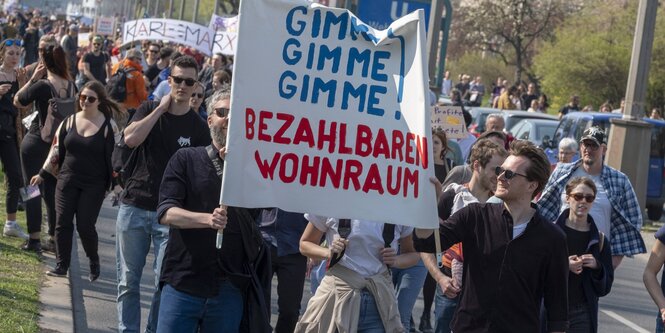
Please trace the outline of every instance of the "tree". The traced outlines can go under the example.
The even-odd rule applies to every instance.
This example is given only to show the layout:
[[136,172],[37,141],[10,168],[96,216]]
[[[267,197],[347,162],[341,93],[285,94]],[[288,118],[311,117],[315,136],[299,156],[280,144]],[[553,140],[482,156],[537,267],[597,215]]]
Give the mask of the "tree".
[[[637,2],[618,0],[598,0],[578,14],[571,17],[556,31],[556,38],[551,42],[543,45],[534,61],[535,72],[540,76],[543,90],[549,93],[555,105],[564,105],[569,96],[575,94],[580,96],[582,104],[591,104],[597,109],[600,104],[609,101],[616,108],[625,95],[636,19]],[[649,82],[646,105],[662,107],[665,100],[665,60],[661,55],[665,50],[665,18],[658,16],[649,75]]]
[[453,52],[464,50],[475,50],[494,54],[508,66],[515,66],[515,82],[521,82],[524,74],[534,79],[531,67],[536,45],[541,41],[550,39],[556,26],[561,23],[566,14],[578,10],[579,6],[576,1],[562,0],[469,0],[461,3],[455,12],[451,30],[451,43]]

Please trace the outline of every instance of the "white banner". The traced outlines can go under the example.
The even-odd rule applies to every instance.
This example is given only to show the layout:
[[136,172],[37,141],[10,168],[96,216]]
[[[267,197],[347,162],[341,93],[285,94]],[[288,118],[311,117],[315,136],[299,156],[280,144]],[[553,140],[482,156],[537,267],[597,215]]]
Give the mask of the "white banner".
[[100,35],[110,36],[114,36],[115,18],[111,17],[98,17],[97,20],[97,26],[96,33]]
[[237,40],[238,16],[228,17],[222,17],[213,13],[208,27],[215,32],[215,40],[216,42],[214,46],[213,53],[221,53],[227,55],[235,55]]
[[223,204],[244,207],[279,207],[285,210],[342,218],[360,219],[431,228],[438,226],[434,188],[428,179],[434,176],[428,96],[428,80],[424,48],[426,40],[423,11],[416,11],[394,22],[389,29],[381,31],[370,28],[345,9],[330,8],[304,0],[256,0],[241,2],[239,32],[233,79],[233,91],[222,195]]
[[169,19],[158,19],[149,18],[125,22],[123,29],[123,44],[127,44],[134,41],[147,40],[156,40],[169,41],[191,47],[208,56],[212,54],[213,47],[221,47],[220,38],[216,38],[214,31],[206,27],[191,22]]

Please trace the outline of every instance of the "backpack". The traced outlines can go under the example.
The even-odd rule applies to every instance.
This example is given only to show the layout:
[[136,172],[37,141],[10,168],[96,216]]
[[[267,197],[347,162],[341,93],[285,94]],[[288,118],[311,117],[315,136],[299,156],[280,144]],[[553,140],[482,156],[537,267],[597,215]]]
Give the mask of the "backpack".
[[108,93],[110,97],[116,101],[121,103],[125,101],[127,97],[127,89],[126,85],[127,81],[127,77],[129,73],[137,70],[134,68],[127,68],[120,66],[116,72],[108,79],[106,87]]
[[46,118],[40,129],[40,134],[43,141],[50,143],[52,142],[56,131],[61,122],[67,117],[75,113],[75,107],[76,99],[73,95],[72,82],[68,82],[67,93],[67,97],[61,97],[50,81],[45,80],[52,92],[52,98],[48,100],[48,106]]

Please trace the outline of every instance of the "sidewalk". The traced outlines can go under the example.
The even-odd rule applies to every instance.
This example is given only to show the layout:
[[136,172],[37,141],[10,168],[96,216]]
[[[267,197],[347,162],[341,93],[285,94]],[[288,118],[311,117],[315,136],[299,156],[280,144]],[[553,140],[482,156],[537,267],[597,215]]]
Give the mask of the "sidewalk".
[[[38,325],[43,333],[54,333],[58,332],[65,333],[74,332],[73,318],[70,283],[69,279],[46,276],[43,287],[40,292],[39,300],[42,305],[40,311],[40,315]],[[55,256],[51,253],[43,253],[44,263],[44,272],[55,264]]]

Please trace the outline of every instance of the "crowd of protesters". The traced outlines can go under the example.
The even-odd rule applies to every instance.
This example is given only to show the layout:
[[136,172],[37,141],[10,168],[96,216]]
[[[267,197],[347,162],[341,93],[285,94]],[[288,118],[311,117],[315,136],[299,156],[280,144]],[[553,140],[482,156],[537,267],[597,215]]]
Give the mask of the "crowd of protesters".
[[[207,58],[194,49],[153,40],[125,46],[120,40],[92,33],[82,48],[77,35],[86,28],[75,22],[54,21],[36,11],[9,17],[2,30],[0,49],[0,156],[7,183],[5,236],[25,238],[24,251],[54,251],[57,261],[46,274],[62,278],[68,275],[74,227],[89,259],[89,280],[94,281],[101,275],[96,224],[103,200],[109,194],[119,206],[116,227],[117,307],[119,332],[270,332],[270,280],[277,275],[279,314],[275,332],[415,332],[412,309],[422,291],[426,304],[417,326],[421,332],[537,332],[598,332],[598,299],[611,291],[614,274],[624,256],[647,252],[639,231],[643,220],[632,185],[624,174],[602,163],[608,140],[603,130],[593,127],[584,132],[580,142],[562,140],[555,172],[541,148],[504,134],[502,118],[488,117],[485,133],[453,141],[440,131],[433,133],[434,179],[440,223],[438,245],[431,231],[386,223],[284,211],[276,207],[260,209],[218,206],[229,116],[234,57],[216,53]],[[454,85],[446,72],[442,93],[459,106],[480,106],[484,102],[497,108],[547,112],[547,95],[537,92],[536,85],[510,86],[502,79],[486,90],[481,78],[462,75]],[[660,309],[659,324],[665,317],[665,298],[654,277],[665,261],[665,247],[658,242],[644,276],[647,287]],[[146,327],[140,327],[141,275],[152,245],[156,278]],[[22,191],[39,188],[38,195],[22,199],[26,211],[27,235],[15,222]],[[74,112],[58,124],[52,124],[49,115],[54,104],[71,105]],[[307,274],[311,276],[314,295],[304,310],[299,307]],[[579,98],[573,96],[559,114],[579,110]],[[42,199],[46,209],[47,235],[42,235]],[[114,161],[121,148],[126,154],[120,169]],[[215,248],[218,230],[225,232],[221,249]],[[443,266],[438,266],[435,252],[443,252]],[[581,158],[577,163],[569,159],[579,150]],[[650,117],[662,117],[660,109],[653,109]],[[665,243],[662,230],[657,239]],[[600,108],[612,112],[610,104]]]

